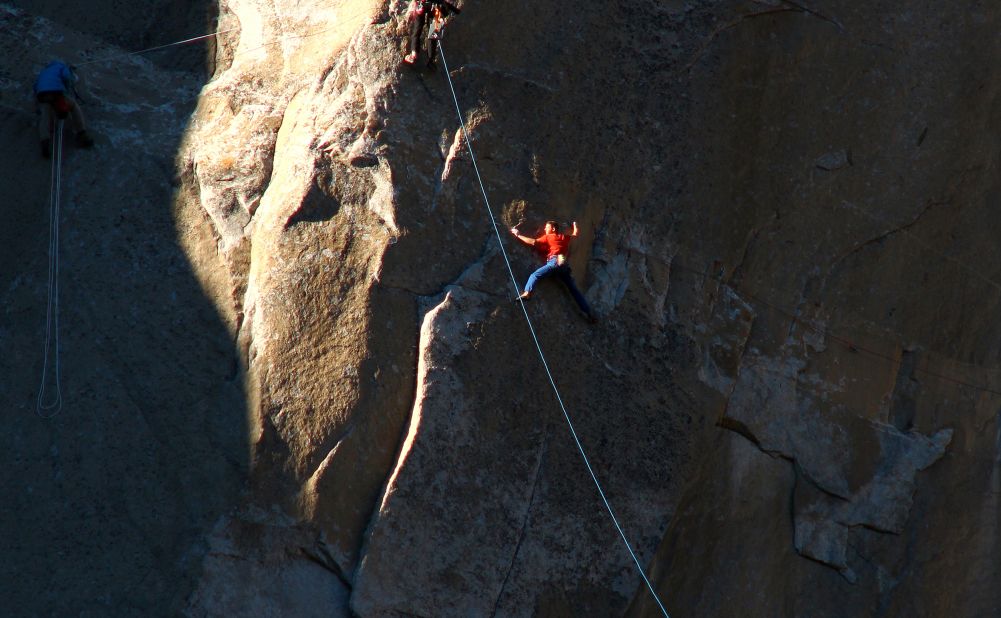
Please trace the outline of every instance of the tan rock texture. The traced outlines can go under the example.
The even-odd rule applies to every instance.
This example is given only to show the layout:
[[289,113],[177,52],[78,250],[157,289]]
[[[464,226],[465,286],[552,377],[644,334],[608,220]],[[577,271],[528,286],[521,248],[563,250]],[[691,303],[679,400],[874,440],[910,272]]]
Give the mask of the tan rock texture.
[[[1001,7],[991,3],[632,0],[620,3],[466,2],[448,27],[437,72],[402,66],[407,4],[399,0],[156,2],[139,5],[108,0],[81,5],[42,1],[0,6],[0,128],[8,145],[0,159],[9,215],[0,232],[4,321],[0,326],[0,403],[5,413],[0,595],[14,616],[660,616],[598,495],[526,327],[453,105],[448,69],[518,286],[538,263],[505,229],[516,224],[531,233],[549,218],[581,225],[570,260],[577,281],[602,319],[589,325],[557,282],[544,282],[526,308],[579,439],[640,561],[672,616],[985,616],[1001,612],[998,494],[1001,489],[1001,329],[994,320],[1001,287],[997,209],[1001,191]],[[80,64],[96,149],[67,149],[63,181],[61,331],[63,410],[49,420],[33,412],[43,361],[49,167],[39,158],[29,91],[34,74],[53,56]],[[214,30],[226,31],[210,41],[139,55],[126,52]]]

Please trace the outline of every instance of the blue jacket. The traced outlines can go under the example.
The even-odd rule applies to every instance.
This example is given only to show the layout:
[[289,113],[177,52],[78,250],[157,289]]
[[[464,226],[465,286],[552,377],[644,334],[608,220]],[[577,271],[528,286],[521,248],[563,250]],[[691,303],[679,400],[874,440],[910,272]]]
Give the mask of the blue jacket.
[[69,67],[64,63],[60,61],[53,61],[46,66],[38,76],[34,85],[34,90],[35,94],[42,92],[63,92],[72,87],[75,77]]

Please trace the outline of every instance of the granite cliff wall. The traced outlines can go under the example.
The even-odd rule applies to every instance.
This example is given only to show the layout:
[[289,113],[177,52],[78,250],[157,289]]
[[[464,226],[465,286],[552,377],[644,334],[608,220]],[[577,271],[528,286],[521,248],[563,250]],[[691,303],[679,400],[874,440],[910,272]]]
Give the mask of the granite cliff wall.
[[[556,404],[512,294],[443,75],[401,68],[406,3],[352,0],[311,3],[223,0],[181,12],[155,5],[164,33],[226,29],[209,47],[169,51],[163,56],[85,65],[98,148],[68,153],[65,184],[64,411],[50,421],[31,416],[43,334],[45,197],[47,167],[36,162],[33,120],[22,94],[47,57],[101,58],[137,41],[161,42],[155,25],[109,0],[93,9],[115,19],[87,21],[55,2],[0,10],[11,38],[2,67],[3,131],[11,136],[4,187],[20,198],[4,237],[4,356],[0,392],[13,425],[2,446],[13,457],[2,483],[16,508],[5,512],[6,593],[17,614],[135,615],[462,616],[658,615],[593,488]],[[992,320],[1001,274],[993,243],[999,194],[1001,11],[985,3],[940,4],[638,1],[613,6],[546,3],[465,4],[446,35],[445,52],[492,204],[504,227],[554,218],[580,223],[571,266],[602,320],[589,326],[557,285],[543,285],[528,309],[593,466],[671,615],[990,615],[998,609],[999,357],[1001,330]],[[504,237],[519,280],[535,266],[530,252]],[[12,59],[27,48],[32,66]]]

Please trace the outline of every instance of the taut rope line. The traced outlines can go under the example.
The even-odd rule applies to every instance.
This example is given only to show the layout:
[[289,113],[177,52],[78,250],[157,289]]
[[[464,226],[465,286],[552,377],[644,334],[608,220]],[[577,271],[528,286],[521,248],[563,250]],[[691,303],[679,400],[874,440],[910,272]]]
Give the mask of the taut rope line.
[[[601,486],[585,452],[555,381],[528,313],[523,300],[518,300],[545,371],[577,447],[601,498],[618,532],[650,593],[654,598],[665,618],[669,618],[668,614],[647,576],[624,532]],[[462,130],[463,136],[470,154],[472,163],[497,240],[516,294],[519,288],[499,231],[496,218],[492,210],[478,167],[455,90],[451,79],[441,40],[437,48],[441,56],[446,75]]]
[[[238,26],[182,40],[144,49],[86,61],[74,64],[74,68],[93,64],[114,61],[133,56],[187,44],[214,37],[218,35],[236,31],[242,28]],[[290,40],[308,38],[334,30],[341,27],[339,23],[372,11],[358,11],[339,17],[337,25],[299,35],[289,35],[273,39],[257,47],[256,47],[233,54],[237,56]],[[316,8],[322,8],[332,6],[328,4]]]
[[73,65],[78,67],[96,63],[101,63],[159,50],[190,43],[209,38],[217,35],[234,31],[240,29],[238,27],[227,29],[187,39],[145,49],[116,55],[99,59],[91,60]]

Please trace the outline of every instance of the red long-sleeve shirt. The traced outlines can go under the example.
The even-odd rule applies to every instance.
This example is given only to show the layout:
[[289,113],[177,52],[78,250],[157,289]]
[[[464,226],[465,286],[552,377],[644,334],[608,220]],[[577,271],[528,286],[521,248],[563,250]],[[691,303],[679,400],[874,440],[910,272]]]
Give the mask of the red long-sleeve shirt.
[[534,247],[541,253],[544,254],[546,260],[559,255],[567,255],[569,250],[569,246],[573,237],[569,235],[556,233],[550,233],[536,238]]

